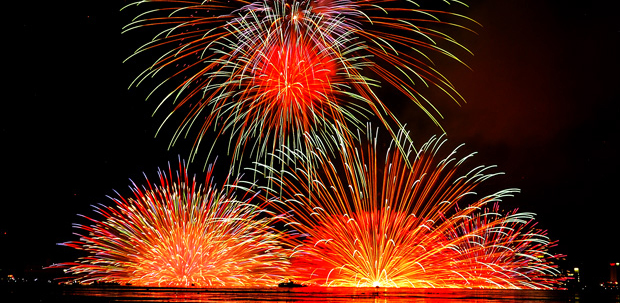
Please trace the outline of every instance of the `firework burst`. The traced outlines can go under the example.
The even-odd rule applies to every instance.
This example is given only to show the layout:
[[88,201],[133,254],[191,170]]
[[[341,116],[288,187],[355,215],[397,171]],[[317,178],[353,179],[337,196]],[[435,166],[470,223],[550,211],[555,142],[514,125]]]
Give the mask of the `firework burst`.
[[[171,145],[180,137],[190,135],[191,128],[198,128],[192,154],[194,158],[205,133],[213,130],[217,137],[227,134],[229,138],[229,151],[233,153],[233,161],[240,159],[243,151],[249,149],[256,159],[264,157],[284,144],[296,150],[307,148],[303,133],[314,132],[325,138],[333,136],[334,132],[330,125],[338,125],[344,133],[350,128],[363,128],[362,116],[375,115],[391,130],[391,123],[400,124],[374,91],[383,83],[392,86],[423,109],[436,123],[437,112],[417,90],[415,84],[438,87],[457,101],[460,97],[448,80],[433,68],[429,53],[438,53],[459,60],[438,45],[440,41],[459,46],[451,37],[432,27],[445,25],[463,27],[443,20],[447,16],[470,20],[464,17],[437,10],[422,9],[410,1],[291,0],[235,1],[210,1],[142,0],[127,6],[133,8],[151,5],[152,9],[140,15],[126,27],[126,31],[138,28],[152,27],[162,29],[154,40],[138,49],[136,53],[154,49],[169,49],[135,80],[134,86],[163,70],[174,71],[162,84],[169,92],[162,102],[171,101],[175,104],[171,112],[186,111]],[[166,86],[169,79],[173,84]]]
[[[534,214],[514,211],[504,212],[500,210],[501,200],[516,193],[518,189],[508,189],[484,196],[477,196],[480,183],[499,173],[491,173],[492,167],[478,166],[461,175],[463,164],[472,154],[457,160],[457,149],[445,157],[439,157],[444,139],[431,139],[416,154],[409,150],[408,157],[390,147],[384,157],[377,154],[376,138],[368,137],[368,148],[354,149],[343,143],[339,153],[341,161],[332,161],[326,152],[317,146],[312,154],[315,159],[305,159],[305,153],[296,153],[301,162],[293,171],[281,175],[274,184],[279,184],[278,195],[282,196],[282,217],[298,236],[297,241],[290,244],[294,247],[291,262],[299,275],[298,279],[307,283],[330,286],[430,287],[485,288],[527,288],[538,289],[551,288],[558,282],[556,266],[551,262],[558,257],[547,250],[553,245],[544,232],[535,227]],[[400,132],[399,138],[406,136]]]
[[63,245],[87,252],[88,256],[81,258],[75,262],[56,265],[74,275],[71,281],[88,284],[95,282],[112,282],[143,286],[255,286],[274,285],[280,280],[287,263],[278,245],[278,232],[270,228],[271,216],[263,209],[263,205],[254,205],[249,202],[257,198],[247,192],[243,201],[235,197],[237,190],[246,190],[235,181],[217,189],[212,179],[212,166],[207,171],[207,185],[203,187],[188,176],[185,168],[180,166],[175,180],[169,168],[169,174],[159,171],[159,185],[149,182],[143,187],[132,184],[133,198],[113,198],[115,205],[95,207],[97,213],[102,216],[103,220],[82,216],[91,221],[90,226],[74,224],[81,232],[79,241],[68,242]]

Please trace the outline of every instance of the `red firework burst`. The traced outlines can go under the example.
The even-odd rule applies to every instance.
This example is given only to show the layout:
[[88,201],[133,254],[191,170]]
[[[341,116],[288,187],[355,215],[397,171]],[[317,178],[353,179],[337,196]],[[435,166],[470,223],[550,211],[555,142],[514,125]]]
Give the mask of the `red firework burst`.
[[420,8],[405,1],[268,0],[255,2],[237,1],[213,1],[143,0],[132,3],[128,7],[142,7],[148,5],[152,8],[129,24],[126,30],[144,27],[164,28],[154,39],[136,52],[156,49],[168,50],[136,79],[136,85],[164,70],[169,71],[166,82],[177,82],[171,86],[157,85],[171,89],[162,102],[173,100],[172,113],[180,111],[184,117],[171,144],[180,137],[197,130],[192,159],[206,134],[215,130],[215,139],[227,135],[234,162],[244,155],[252,155],[256,159],[267,156],[283,145],[302,150],[307,149],[303,137],[306,132],[324,138],[335,136],[332,125],[336,125],[342,133],[364,126],[365,115],[375,115],[390,130],[401,125],[375,91],[381,84],[393,87],[421,108],[437,123],[438,111],[418,92],[417,85],[438,87],[456,101],[461,99],[451,84],[432,66],[431,53],[457,58],[439,46],[440,42],[462,47],[449,36],[433,28],[437,25],[464,28],[443,19],[449,17],[464,20],[469,19],[442,11]]

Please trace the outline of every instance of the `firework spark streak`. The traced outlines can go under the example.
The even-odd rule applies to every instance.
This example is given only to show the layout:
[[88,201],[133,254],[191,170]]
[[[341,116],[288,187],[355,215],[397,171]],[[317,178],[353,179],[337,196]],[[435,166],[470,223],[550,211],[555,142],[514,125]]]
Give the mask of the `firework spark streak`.
[[[542,289],[551,288],[559,281],[556,266],[551,262],[559,256],[548,253],[548,249],[554,245],[543,232],[535,227],[534,214],[514,211],[500,212],[501,200],[516,193],[518,189],[508,189],[484,196],[477,195],[481,183],[499,173],[491,173],[492,167],[478,166],[461,175],[462,167],[471,154],[460,159],[456,158],[458,148],[444,157],[440,157],[445,139],[433,138],[416,153],[411,151],[406,155],[390,146],[385,156],[377,155],[376,137],[369,136],[366,140],[368,148],[353,149],[343,142],[340,152],[340,161],[333,161],[318,143],[312,153],[314,160],[304,159],[306,153],[296,153],[300,163],[290,172],[278,175],[274,193],[282,197],[282,218],[298,237],[291,245],[294,249],[291,261],[300,281],[312,284],[331,286],[518,288]],[[401,131],[398,138],[406,137]]]
[[92,222],[90,226],[74,224],[81,232],[79,241],[68,242],[63,245],[87,252],[88,256],[71,263],[64,263],[55,266],[66,268],[66,272],[73,274],[72,281],[81,283],[110,282],[143,286],[260,286],[277,284],[288,264],[278,245],[278,232],[270,228],[271,216],[263,209],[263,205],[252,205],[249,200],[258,199],[246,191],[246,200],[235,199],[236,191],[244,189],[236,181],[225,185],[220,189],[215,188],[212,178],[212,166],[207,172],[207,185],[203,187],[188,176],[185,168],[181,164],[175,180],[170,169],[168,173],[159,171],[159,185],[147,181],[146,186],[140,187],[135,184],[131,187],[134,196],[130,198],[113,198],[115,205],[94,207],[103,220],[83,216]]
[[159,85],[169,92],[162,102],[173,101],[174,105],[166,121],[177,111],[187,111],[171,143],[183,136],[192,136],[191,129],[198,128],[191,158],[195,156],[205,134],[212,130],[218,138],[227,133],[234,162],[241,157],[242,151],[250,149],[256,160],[284,145],[297,149],[307,148],[303,133],[315,132],[325,139],[335,134],[330,125],[339,125],[344,133],[350,128],[364,128],[365,119],[359,118],[375,114],[391,131],[393,122],[400,128],[399,122],[374,92],[383,83],[392,86],[423,109],[437,123],[438,112],[418,91],[415,85],[436,86],[458,102],[461,98],[448,81],[433,68],[429,53],[438,53],[459,61],[455,56],[439,46],[439,42],[460,46],[454,39],[433,27],[448,26],[465,27],[442,20],[449,16],[469,21],[466,17],[441,11],[420,8],[412,1],[352,0],[316,0],[210,1],[142,0],[128,5],[126,9],[142,8],[145,4],[151,8],[125,27],[125,31],[153,27],[162,30],[154,39],[137,50],[136,54],[157,49],[169,50],[135,80],[132,87],[164,70],[171,71],[170,76]]

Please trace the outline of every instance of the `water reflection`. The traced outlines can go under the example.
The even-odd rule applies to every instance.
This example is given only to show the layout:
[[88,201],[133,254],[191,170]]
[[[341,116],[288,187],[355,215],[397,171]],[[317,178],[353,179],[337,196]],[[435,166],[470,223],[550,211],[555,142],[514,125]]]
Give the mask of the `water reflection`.
[[286,302],[325,303],[348,302],[379,303],[387,302],[396,303],[406,302],[421,303],[447,303],[464,302],[479,303],[544,302],[549,303],[574,301],[570,299],[567,292],[561,291],[507,290],[417,289],[369,288],[316,288],[312,287],[294,288],[221,288],[213,289],[191,288],[153,288],[119,287],[114,288],[76,287],[63,290],[63,297],[72,298],[76,301],[89,298],[96,300],[105,298],[105,302],[254,302],[266,302],[273,303]]

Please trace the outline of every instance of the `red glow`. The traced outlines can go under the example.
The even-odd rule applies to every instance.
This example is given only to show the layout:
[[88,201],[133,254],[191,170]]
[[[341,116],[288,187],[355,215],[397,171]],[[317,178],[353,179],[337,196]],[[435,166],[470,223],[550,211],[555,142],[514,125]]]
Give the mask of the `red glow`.
[[337,106],[332,86],[335,76],[336,67],[329,55],[325,52],[321,52],[314,46],[303,39],[291,39],[294,41],[281,41],[269,46],[263,51],[258,51],[252,58],[253,62],[250,73],[240,72],[239,78],[247,77],[249,81],[241,81],[246,88],[241,96],[250,113],[244,120],[242,129],[263,120],[265,124],[263,135],[283,139],[294,133],[301,133],[312,130],[312,126],[323,120],[342,120],[339,114],[334,110]]
[[301,44],[295,45],[291,42],[284,45],[271,47],[264,56],[256,70],[254,84],[257,88],[257,96],[275,102],[282,110],[298,108],[312,107],[319,103],[329,95],[331,78],[334,74],[334,65],[328,57],[320,55],[308,45]]

